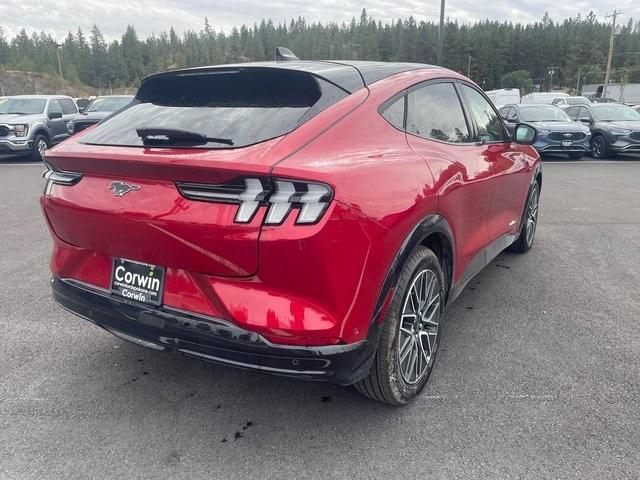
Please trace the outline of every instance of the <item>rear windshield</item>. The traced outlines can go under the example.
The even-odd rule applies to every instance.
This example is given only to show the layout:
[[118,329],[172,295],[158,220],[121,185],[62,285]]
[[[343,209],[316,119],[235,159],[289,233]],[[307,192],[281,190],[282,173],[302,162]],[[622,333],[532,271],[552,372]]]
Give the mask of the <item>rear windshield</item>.
[[[107,119],[82,139],[82,143],[121,146],[145,146],[137,130],[167,130],[193,133],[211,139],[196,145],[178,145],[199,148],[237,148],[257,143],[286,134],[323,109],[347,96],[347,92],[309,73],[282,69],[252,67],[252,68],[221,69],[201,72],[196,71],[152,77],[143,83],[130,107]],[[162,146],[171,147],[176,145],[170,135]]]
[[124,107],[130,103],[133,99],[133,97],[98,97],[87,107],[86,112],[103,111],[112,112],[120,109]]
[[577,105],[590,104],[591,102],[585,97],[570,97],[566,99],[566,102],[571,105]]

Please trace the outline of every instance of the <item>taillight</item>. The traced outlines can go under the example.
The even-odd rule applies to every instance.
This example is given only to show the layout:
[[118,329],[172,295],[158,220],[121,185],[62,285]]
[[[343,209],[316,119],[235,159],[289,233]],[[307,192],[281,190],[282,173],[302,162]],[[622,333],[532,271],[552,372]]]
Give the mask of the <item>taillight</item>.
[[43,177],[46,181],[43,192],[45,196],[49,196],[52,184],[71,186],[79,182],[83,175],[82,173],[74,172],[58,171],[53,169],[47,164],[48,170],[43,173]]
[[326,210],[333,197],[333,191],[328,185],[319,183],[285,179],[277,179],[247,177],[236,179],[230,182],[218,185],[187,183],[180,182],[176,184],[182,195],[189,199],[219,203],[230,203],[239,204],[234,221],[238,223],[249,223],[253,218],[261,205],[266,205],[268,209],[264,221],[265,225],[278,225],[283,223],[292,210],[298,210],[296,224],[313,224],[319,221]]

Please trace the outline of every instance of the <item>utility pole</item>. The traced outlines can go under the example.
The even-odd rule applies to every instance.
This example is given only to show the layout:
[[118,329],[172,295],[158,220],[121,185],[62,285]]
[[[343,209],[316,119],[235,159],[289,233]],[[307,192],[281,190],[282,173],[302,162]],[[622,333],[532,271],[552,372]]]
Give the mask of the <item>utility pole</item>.
[[468,57],[468,64],[467,73],[467,77],[470,78],[471,61],[472,57],[470,54]]
[[444,24],[445,4],[445,0],[441,0],[440,15],[439,29],[438,33],[437,60],[438,65],[442,66],[443,62],[443,55],[444,33]]
[[608,57],[607,66],[604,85],[603,84],[602,98],[606,98],[608,86],[610,80],[611,68],[614,47],[615,33],[617,15],[621,14],[623,12],[616,10],[612,14],[605,17],[607,18],[612,17],[612,26],[610,40]]
[[576,94],[577,96],[580,92],[580,86],[582,70],[582,66],[580,66],[578,70],[577,80],[576,87]]

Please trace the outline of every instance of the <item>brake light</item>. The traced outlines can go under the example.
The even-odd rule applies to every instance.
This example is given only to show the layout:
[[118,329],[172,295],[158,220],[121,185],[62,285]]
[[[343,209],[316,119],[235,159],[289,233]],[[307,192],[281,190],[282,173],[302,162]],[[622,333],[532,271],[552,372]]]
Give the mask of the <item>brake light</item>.
[[262,205],[269,207],[264,220],[265,225],[278,225],[283,223],[292,210],[298,210],[295,224],[313,224],[319,222],[333,197],[333,191],[328,185],[312,182],[285,179],[255,178],[239,178],[225,184],[217,185],[186,183],[181,182],[176,184],[178,189],[182,195],[189,199],[219,203],[230,203],[239,204],[234,221],[238,223],[249,223]]
[[48,170],[43,173],[43,177],[46,181],[43,193],[47,197],[50,193],[53,184],[68,186],[74,185],[80,181],[83,175],[82,173],[74,172],[58,171],[53,169],[46,163]]

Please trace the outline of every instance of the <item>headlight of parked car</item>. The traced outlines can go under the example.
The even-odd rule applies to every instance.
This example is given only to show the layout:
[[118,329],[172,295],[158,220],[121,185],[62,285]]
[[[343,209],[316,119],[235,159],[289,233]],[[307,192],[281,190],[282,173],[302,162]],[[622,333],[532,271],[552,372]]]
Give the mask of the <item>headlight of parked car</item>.
[[546,136],[550,134],[550,131],[548,130],[541,129],[536,132],[538,132],[538,136]]
[[631,133],[631,130],[627,129],[612,129],[611,132],[611,134],[616,135],[627,135]]
[[27,125],[29,124],[16,124],[12,126],[14,130],[14,135],[17,137],[23,137],[27,136],[29,126]]

